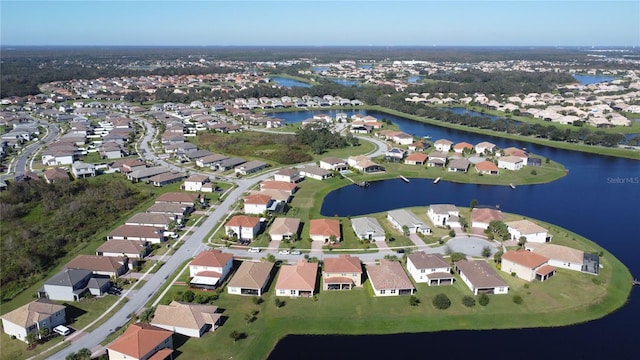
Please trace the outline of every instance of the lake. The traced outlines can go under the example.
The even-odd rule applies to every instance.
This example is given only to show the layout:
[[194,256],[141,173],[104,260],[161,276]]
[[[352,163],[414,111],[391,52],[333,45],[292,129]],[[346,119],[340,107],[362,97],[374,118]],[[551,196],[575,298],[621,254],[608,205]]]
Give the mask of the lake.
[[582,85],[588,85],[611,81],[615,79],[615,77],[598,75],[599,76],[593,75],[584,75],[574,74],[573,77]]
[[[472,199],[477,199],[480,204],[493,205],[499,204],[503,211],[520,214],[556,224],[586,237],[610,251],[624,263],[635,276],[640,276],[640,246],[638,205],[640,198],[640,161],[575,152],[433,126],[406,119],[375,112],[368,112],[371,116],[384,117],[398,124],[402,131],[418,136],[431,135],[433,139],[446,138],[455,142],[466,141],[472,143],[490,141],[503,148],[509,146],[526,147],[530,152],[550,158],[563,164],[570,170],[568,175],[557,181],[547,184],[519,186],[515,189],[502,186],[457,184],[443,181],[435,185],[430,180],[414,179],[409,183],[396,179],[372,183],[368,188],[349,186],[334,191],[327,196],[320,211],[324,216],[342,215],[353,216],[407,206],[427,205],[431,203],[450,203],[467,207]],[[628,358],[637,351],[637,327],[640,322],[640,287],[635,286],[627,305],[605,318],[582,324],[550,329],[523,329],[480,331],[454,331],[414,334],[343,336],[289,336],[280,341],[270,355],[270,359],[299,359],[301,354],[310,359],[359,357],[376,359],[399,355],[460,356],[489,357],[498,352],[505,354],[516,354],[519,359],[549,358],[588,359]],[[312,113],[305,112],[304,118],[312,117]]]
[[312,85],[292,79],[280,77],[274,77],[270,80],[281,86],[289,88],[294,87],[304,87],[308,88],[313,86]]

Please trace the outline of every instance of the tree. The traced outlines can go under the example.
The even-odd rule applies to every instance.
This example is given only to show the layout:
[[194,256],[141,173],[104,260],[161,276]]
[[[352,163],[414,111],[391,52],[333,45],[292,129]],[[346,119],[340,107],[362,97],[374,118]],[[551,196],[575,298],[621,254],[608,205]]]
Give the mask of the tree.
[[485,306],[489,304],[490,300],[489,296],[488,295],[483,293],[478,298],[478,302],[481,306]]
[[87,348],[81,348],[76,354],[76,360],[91,360],[91,355],[92,355],[91,351]]
[[523,299],[521,295],[515,294],[517,295],[514,295],[512,299],[515,304],[521,304],[523,303]]
[[26,339],[29,348],[33,348],[34,347],[37,340],[37,334],[34,332],[30,332],[26,334]]
[[280,299],[276,297],[274,300],[274,301],[276,308],[280,308],[284,306],[285,305],[285,301]]
[[452,264],[453,263],[457,262],[466,258],[466,255],[463,253],[458,252],[454,252],[450,254],[451,260]]
[[245,334],[240,332],[236,330],[234,330],[230,333],[230,337],[234,340],[234,343],[241,339],[245,336]]
[[190,303],[193,302],[193,301],[195,297],[195,293],[189,289],[182,294],[182,301]]
[[432,304],[438,309],[443,310],[447,309],[451,306],[451,302],[447,295],[443,293],[438,293],[433,299]]
[[420,304],[420,300],[414,295],[411,295],[410,299],[409,300],[411,306],[418,306]]
[[470,203],[470,210],[473,210],[478,204],[478,200],[476,199],[472,199]]
[[491,248],[488,246],[484,246],[486,247],[483,247],[481,255],[485,258],[489,258],[490,255],[491,257]]
[[50,329],[47,327],[41,327],[38,331],[39,338],[41,339],[46,338],[50,335]]
[[491,240],[496,239],[500,240],[504,240],[508,239],[509,235],[508,229],[506,224],[502,221],[494,220],[489,223],[488,227],[485,231],[485,233]]
[[409,236],[410,232],[409,234],[409,229],[407,225],[403,225],[402,228],[403,233],[405,236]]
[[525,244],[526,244],[527,240],[525,236],[521,236],[518,241],[518,245],[523,248],[524,248]]
[[494,257],[494,262],[499,264],[500,263],[501,263],[503,252],[502,250],[499,250],[494,254],[493,259]]
[[476,300],[471,296],[467,296],[469,295],[462,297],[462,302],[464,306],[469,307],[474,307],[476,304]]

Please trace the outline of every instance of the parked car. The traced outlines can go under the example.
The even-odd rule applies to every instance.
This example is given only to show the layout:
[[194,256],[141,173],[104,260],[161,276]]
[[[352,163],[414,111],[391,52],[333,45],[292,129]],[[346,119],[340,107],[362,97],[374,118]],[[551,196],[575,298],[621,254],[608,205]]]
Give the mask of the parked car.
[[397,249],[396,252],[400,254],[401,254],[405,253],[405,249],[401,248],[399,249]]
[[293,255],[301,255],[301,251],[297,250],[294,250],[293,252],[292,250],[290,254]]
[[288,250],[280,250],[279,253],[281,255],[289,255],[290,253],[290,251]]
[[66,336],[70,334],[71,333],[71,329],[63,325],[59,325],[53,328],[53,330],[54,332],[60,334],[58,335]]
[[258,253],[262,250],[258,248],[253,247],[255,248],[250,248],[249,247],[248,252],[253,253]]

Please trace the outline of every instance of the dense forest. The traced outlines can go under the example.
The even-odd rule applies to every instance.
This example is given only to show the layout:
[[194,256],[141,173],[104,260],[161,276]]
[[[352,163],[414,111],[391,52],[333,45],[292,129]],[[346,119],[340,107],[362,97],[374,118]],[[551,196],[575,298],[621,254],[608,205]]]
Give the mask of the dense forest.
[[150,192],[137,190],[134,186],[125,181],[109,181],[96,178],[91,180],[63,181],[51,184],[36,180],[29,181],[9,182],[7,191],[0,193],[0,211],[1,227],[0,231],[2,250],[0,254],[0,277],[2,281],[2,301],[10,298],[16,293],[31,285],[51,268],[57,265],[56,261],[79,246],[83,246],[108,225],[120,218],[123,214],[151,196]]

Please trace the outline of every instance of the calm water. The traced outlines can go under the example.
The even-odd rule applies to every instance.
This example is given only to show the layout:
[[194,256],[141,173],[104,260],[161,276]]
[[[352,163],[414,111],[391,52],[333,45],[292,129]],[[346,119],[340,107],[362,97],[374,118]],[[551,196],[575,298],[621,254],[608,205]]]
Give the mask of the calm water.
[[606,76],[584,75],[576,75],[578,74],[572,76],[582,85],[598,84],[596,83],[598,83],[611,81],[615,79],[614,77]]
[[279,77],[272,77],[271,80],[281,86],[289,88],[294,87],[305,87],[307,88],[312,86],[312,85],[298,81],[292,79]]
[[464,107],[453,107],[449,108],[442,108],[450,111],[453,113],[461,115],[465,114],[467,115],[479,117],[484,117],[489,119],[492,120],[502,119],[511,121],[515,123],[519,123],[519,121],[513,120],[507,118],[489,114],[485,114],[477,111],[465,109]]
[[329,79],[332,81],[337,84],[349,87],[354,86],[361,86],[361,84],[360,82],[356,80],[342,79]]
[[[365,189],[354,186],[348,186],[330,193],[323,204],[322,215],[358,215],[401,207],[445,202],[467,207],[472,199],[477,199],[480,204],[499,205],[502,210],[525,215],[553,223],[585,236],[604,247],[626,264],[634,275],[640,277],[640,217],[638,206],[640,199],[640,162],[636,161],[555,149],[533,144],[440,128],[383,114],[369,112],[372,116],[384,117],[398,124],[403,131],[419,136],[430,135],[433,139],[446,138],[454,142],[465,141],[472,143],[490,141],[503,148],[510,146],[525,147],[531,152],[563,163],[570,171],[566,177],[549,184],[518,186],[515,190],[502,186],[456,184],[442,181],[435,186],[430,180],[413,179],[409,184],[397,179],[374,183]],[[628,304],[618,311],[602,319],[583,324],[551,329],[538,329],[478,331],[452,331],[448,332],[375,336],[290,336],[280,341],[270,356],[271,359],[298,359],[302,353],[305,358],[319,359],[328,357],[338,359],[357,357],[378,359],[390,356],[427,354],[431,356],[473,356],[481,358],[495,356],[492,350],[478,350],[498,346],[502,354],[517,354],[518,358],[607,359],[625,359],[637,356],[638,330],[640,315],[639,288],[633,290]],[[311,113],[305,113],[304,118],[312,117]]]

